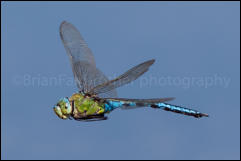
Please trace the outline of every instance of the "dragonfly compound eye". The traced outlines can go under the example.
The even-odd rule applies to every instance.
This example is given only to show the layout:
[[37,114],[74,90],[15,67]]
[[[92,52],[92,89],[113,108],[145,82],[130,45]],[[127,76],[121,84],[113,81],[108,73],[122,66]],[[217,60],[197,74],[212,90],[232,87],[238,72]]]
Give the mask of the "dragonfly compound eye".
[[68,98],[64,98],[59,101],[59,102],[61,110],[64,115],[70,115],[72,111],[72,106],[71,106],[69,101]]
[[67,117],[63,115],[61,108],[57,105],[53,108],[53,109],[57,116],[62,119],[67,119]]
[[56,114],[56,115],[62,119],[68,119],[70,117],[72,110],[72,106],[71,106],[69,101],[68,98],[62,98],[62,100],[61,98],[55,107],[54,106],[54,111]]

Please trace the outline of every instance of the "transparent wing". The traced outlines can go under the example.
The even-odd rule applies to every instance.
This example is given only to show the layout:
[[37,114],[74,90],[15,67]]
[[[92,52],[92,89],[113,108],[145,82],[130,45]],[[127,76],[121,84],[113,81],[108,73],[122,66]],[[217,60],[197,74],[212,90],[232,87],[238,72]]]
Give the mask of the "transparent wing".
[[[73,25],[65,21],[63,21],[60,26],[60,36],[68,55],[70,60],[75,80],[80,91],[86,93],[91,89],[100,84],[102,84],[108,81],[107,77],[98,69],[96,67],[94,56],[79,32]],[[114,90],[108,91],[110,92],[105,93],[105,97],[108,96],[116,96],[116,91]]]
[[96,66],[95,63],[94,57],[91,51],[88,47],[86,43],[77,29],[71,24],[65,21],[63,21],[60,26],[60,36],[68,55],[72,64],[73,63],[80,61],[80,60],[90,64],[91,65],[95,67]]
[[95,87],[88,92],[91,94],[98,94],[107,92],[124,85],[130,83],[130,82],[135,80],[147,71],[148,71],[149,67],[153,64],[155,60],[153,59],[140,64],[132,68],[120,76],[115,79],[112,80],[105,83],[99,85]]
[[[73,70],[75,79],[77,83],[78,88],[83,92],[87,94],[89,90],[98,85],[109,81],[107,77],[99,70],[93,66],[86,62],[80,61],[79,61],[73,64]],[[111,90],[105,93],[99,94],[97,95],[100,97],[117,97],[117,95],[116,90]]]

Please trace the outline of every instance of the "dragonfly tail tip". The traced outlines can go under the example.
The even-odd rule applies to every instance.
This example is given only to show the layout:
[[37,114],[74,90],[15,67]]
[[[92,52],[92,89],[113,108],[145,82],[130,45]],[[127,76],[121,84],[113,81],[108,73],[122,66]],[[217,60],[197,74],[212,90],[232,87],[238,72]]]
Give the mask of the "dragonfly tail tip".
[[202,116],[209,117],[209,115],[204,113],[201,113],[201,118]]

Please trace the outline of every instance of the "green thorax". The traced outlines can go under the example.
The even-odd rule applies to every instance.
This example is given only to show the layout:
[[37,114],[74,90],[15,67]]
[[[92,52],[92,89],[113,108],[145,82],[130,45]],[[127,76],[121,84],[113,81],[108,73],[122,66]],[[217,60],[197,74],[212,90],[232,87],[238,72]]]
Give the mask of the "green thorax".
[[77,118],[82,118],[90,116],[95,115],[103,114],[105,111],[104,107],[104,103],[103,103],[99,101],[95,100],[92,98],[88,96],[84,96],[83,94],[79,93],[74,93],[69,99],[70,102],[72,107],[73,107],[73,117],[79,119]]

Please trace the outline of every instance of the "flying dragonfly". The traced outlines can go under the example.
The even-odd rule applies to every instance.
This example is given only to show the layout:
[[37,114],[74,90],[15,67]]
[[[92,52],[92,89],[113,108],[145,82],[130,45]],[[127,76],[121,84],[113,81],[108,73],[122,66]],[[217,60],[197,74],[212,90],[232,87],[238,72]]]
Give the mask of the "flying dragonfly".
[[154,59],[144,62],[132,68],[113,80],[109,80],[96,66],[95,60],[91,50],[88,47],[86,43],[77,29],[70,23],[63,21],[60,26],[60,36],[65,48],[70,61],[73,73],[79,92],[75,93],[70,97],[65,97],[59,100],[53,109],[59,118],[64,119],[74,119],[80,121],[93,121],[106,120],[107,118],[106,114],[108,114],[112,111],[119,108],[126,109],[132,109],[140,107],[148,107],[157,109],[161,109],[182,114],[199,118],[204,116],[208,118],[208,114],[203,113],[187,108],[175,105],[169,104],[165,102],[175,99],[173,98],[162,98],[144,99],[140,99],[118,98],[117,95],[116,88],[120,87],[133,81],[148,71],[149,67],[154,63]]

